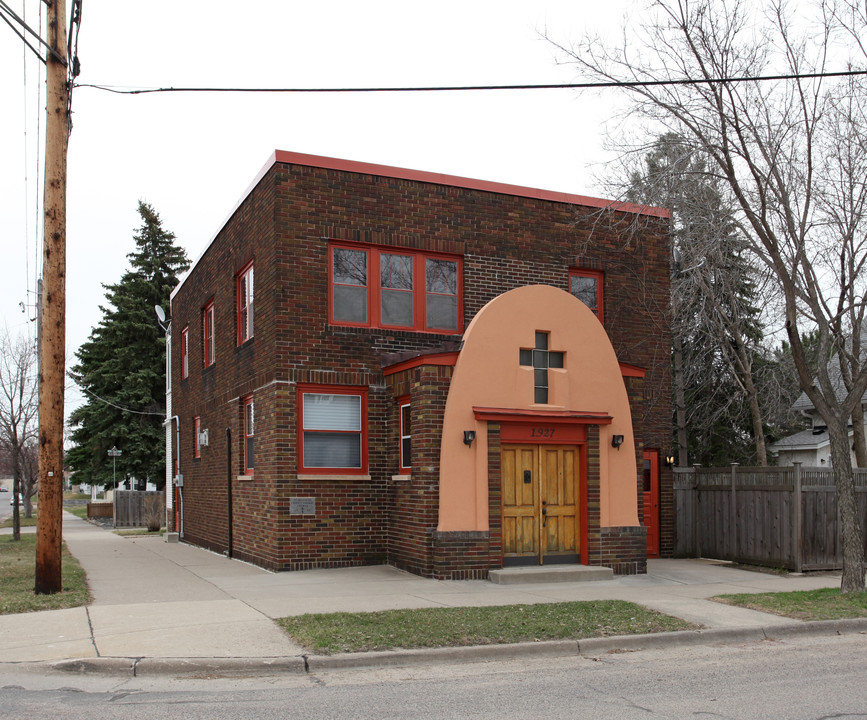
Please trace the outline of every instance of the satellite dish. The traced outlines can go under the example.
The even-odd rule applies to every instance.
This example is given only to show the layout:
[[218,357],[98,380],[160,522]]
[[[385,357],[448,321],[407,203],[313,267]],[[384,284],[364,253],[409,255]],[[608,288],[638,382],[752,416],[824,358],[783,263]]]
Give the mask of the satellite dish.
[[161,305],[154,305],[154,309],[160,323],[165,323],[166,319],[165,313]]

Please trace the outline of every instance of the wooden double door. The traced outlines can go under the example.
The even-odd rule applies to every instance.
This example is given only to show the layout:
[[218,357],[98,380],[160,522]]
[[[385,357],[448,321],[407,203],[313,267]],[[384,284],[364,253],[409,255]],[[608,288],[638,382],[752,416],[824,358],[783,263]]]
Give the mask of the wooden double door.
[[542,445],[521,445],[503,445],[501,452],[503,565],[521,565],[578,562],[580,553],[579,509],[579,466],[580,451],[578,446]]

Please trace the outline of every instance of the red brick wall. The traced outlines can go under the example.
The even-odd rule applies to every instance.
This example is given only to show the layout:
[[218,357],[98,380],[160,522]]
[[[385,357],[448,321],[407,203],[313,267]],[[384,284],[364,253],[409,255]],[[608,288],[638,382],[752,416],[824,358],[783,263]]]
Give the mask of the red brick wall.
[[[228,549],[226,428],[232,436],[233,554],[270,568],[328,567],[388,561],[424,574],[436,574],[455,557],[498,552],[495,538],[439,538],[435,535],[440,418],[434,410],[443,400],[449,377],[444,369],[416,369],[411,385],[414,451],[418,459],[410,480],[391,481],[397,473],[396,391],[381,374],[384,354],[428,350],[456,336],[333,326],[328,323],[328,238],[456,254],[463,258],[464,327],[487,300],[523,284],[546,283],[568,290],[569,267],[582,266],[604,271],[605,325],[621,361],[647,368],[641,417],[645,446],[667,450],[671,444],[668,306],[668,245],[663,239],[666,221],[541,200],[390,178],[280,163],[273,166],[232,216],[179,289],[173,303],[173,328],[190,327],[190,377],[174,383],[173,404],[181,423],[180,472],[184,473],[184,539],[218,550]],[[295,383],[362,385],[369,388],[369,480],[299,480],[297,476]],[[255,336],[239,349],[235,340],[235,275],[252,258],[255,264]],[[252,393],[256,404],[256,466],[253,478],[241,478],[241,398]],[[201,309],[211,297],[215,302],[216,364],[202,370]],[[667,470],[661,477],[662,553],[671,553],[671,479]],[[197,414],[210,433],[210,446],[194,461],[191,421]],[[292,497],[316,497],[316,516],[291,516],[288,508]],[[173,366],[178,368],[180,343],[173,343]]]

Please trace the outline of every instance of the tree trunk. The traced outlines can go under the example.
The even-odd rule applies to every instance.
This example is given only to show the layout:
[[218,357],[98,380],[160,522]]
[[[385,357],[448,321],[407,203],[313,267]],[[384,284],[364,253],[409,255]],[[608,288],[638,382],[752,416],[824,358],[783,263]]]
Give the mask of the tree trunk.
[[867,442],[865,442],[864,417],[863,406],[859,402],[852,414],[853,436],[853,442],[856,460],[856,464],[858,468],[867,468]]
[[746,392],[748,399],[756,452],[757,464],[762,467],[767,467],[767,451],[761,411],[758,399],[758,392],[756,388],[751,375],[747,374],[743,379]]
[[683,363],[682,340],[676,331],[673,335],[674,350],[673,355],[674,372],[673,382],[674,386],[678,451],[678,467],[689,467],[685,404],[683,370]]
[[847,421],[833,418],[828,423],[833,474],[835,483],[841,529],[843,556],[843,571],[841,583],[841,593],[859,592],[865,589],[863,532],[858,514],[853,473],[849,445]]

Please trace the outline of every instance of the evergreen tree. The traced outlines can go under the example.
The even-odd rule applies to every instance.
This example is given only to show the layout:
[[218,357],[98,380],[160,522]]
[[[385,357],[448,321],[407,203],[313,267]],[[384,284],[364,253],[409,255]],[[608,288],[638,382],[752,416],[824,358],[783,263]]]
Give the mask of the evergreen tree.
[[162,426],[165,410],[165,336],[156,319],[154,305],[167,307],[170,294],[189,264],[185,251],[175,243],[175,235],[163,229],[158,213],[148,204],[140,201],[137,208],[143,223],[134,236],[136,250],[127,256],[131,266],[118,283],[105,286],[107,305],[100,306],[104,317],[76,353],[77,362],[70,374],[83,391],[87,402],[70,415],[72,447],[65,457],[78,482],[112,485],[113,462],[106,452],[114,446],[123,452],[116,460],[118,485],[126,476],[141,482],[150,480],[160,487],[164,484],[164,431]]
[[644,159],[644,167],[631,175],[627,196],[630,201],[668,207],[672,214],[673,251],[671,321],[674,344],[675,418],[678,429],[679,464],[721,465],[733,462],[767,464],[766,434],[760,372],[766,369],[761,344],[763,337],[758,297],[756,265],[748,255],[744,239],[737,234],[732,212],[717,181],[709,172],[705,157],[673,133],[660,136]]

